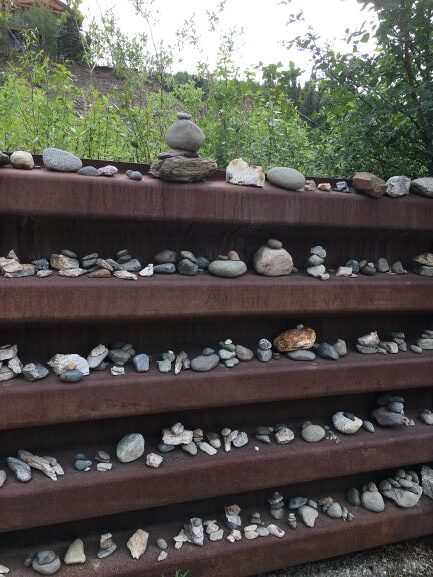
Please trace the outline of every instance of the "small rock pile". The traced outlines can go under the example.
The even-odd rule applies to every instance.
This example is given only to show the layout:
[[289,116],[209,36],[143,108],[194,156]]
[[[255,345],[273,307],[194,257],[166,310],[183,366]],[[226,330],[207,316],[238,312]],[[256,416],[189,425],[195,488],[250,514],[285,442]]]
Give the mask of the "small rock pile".
[[[32,469],[39,471],[52,480],[55,481],[60,477],[64,475],[64,471],[62,467],[54,457],[45,456],[45,457],[34,455],[28,451],[24,450],[18,450],[18,458],[14,457],[7,457],[7,464],[9,468],[13,473],[17,481],[26,483],[32,480]],[[0,477],[4,479],[0,486],[5,483],[6,477],[5,471]]]
[[420,275],[429,277],[433,277],[433,253],[424,253],[417,256],[413,259],[413,269],[415,273]]
[[377,423],[385,427],[408,426],[414,426],[415,422],[404,415],[404,400],[403,396],[386,393],[385,394],[379,395],[377,399],[377,408],[372,411],[372,416]]
[[23,373],[23,366],[18,356],[18,347],[16,344],[12,345],[8,344],[0,347],[0,382],[7,381]]
[[325,249],[321,246],[316,246],[310,249],[310,255],[308,259],[308,263],[307,274],[312,277],[321,279],[322,280],[328,280],[330,277],[329,273],[326,272],[326,268],[324,264],[325,260],[327,254]]
[[260,275],[273,277],[278,276],[288,276],[293,270],[293,260],[291,256],[283,247],[282,242],[274,239],[269,239],[265,245],[261,246],[255,254],[254,253],[253,262],[254,270]]
[[247,267],[246,263],[242,261],[239,255],[236,251],[232,250],[226,255],[219,255],[217,259],[213,260],[208,266],[208,270],[212,275],[227,278],[236,278],[243,275],[247,272]]
[[198,151],[204,143],[205,137],[202,131],[195,123],[191,121],[191,115],[185,112],[178,112],[177,119],[168,129],[165,140],[170,149],[158,155],[159,161],[150,167],[149,174],[154,177],[169,181],[190,182],[201,181],[210,175],[216,170],[217,166],[216,162],[210,158],[199,158]]

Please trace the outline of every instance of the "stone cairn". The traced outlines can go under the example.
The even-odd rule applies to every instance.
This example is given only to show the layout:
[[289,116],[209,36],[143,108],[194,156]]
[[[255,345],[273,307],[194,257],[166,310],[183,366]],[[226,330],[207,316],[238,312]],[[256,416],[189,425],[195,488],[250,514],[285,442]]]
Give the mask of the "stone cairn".
[[198,152],[205,140],[205,136],[201,130],[191,119],[190,113],[180,112],[177,115],[177,121],[170,126],[167,132],[165,140],[170,149],[158,155],[159,161],[150,167],[149,174],[154,177],[169,181],[190,182],[200,181],[212,174],[217,167],[216,163],[212,158],[199,157]]

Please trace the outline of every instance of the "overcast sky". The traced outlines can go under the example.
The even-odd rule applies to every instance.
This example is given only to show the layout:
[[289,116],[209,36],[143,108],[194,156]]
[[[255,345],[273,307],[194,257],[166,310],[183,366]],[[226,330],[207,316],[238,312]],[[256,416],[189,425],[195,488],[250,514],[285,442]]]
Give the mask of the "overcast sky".
[[[347,44],[341,40],[347,27],[353,30],[359,27],[364,20],[370,20],[372,16],[365,12],[361,12],[360,5],[356,0],[293,0],[289,6],[281,4],[280,0],[227,0],[224,16],[220,25],[220,31],[227,31],[232,28],[245,30],[243,35],[237,35],[237,43],[239,47],[237,54],[237,63],[242,70],[261,61],[266,64],[279,62],[287,63],[290,59],[303,68],[308,68],[307,56],[293,50],[289,51],[281,44],[303,30],[304,26],[286,24],[291,13],[303,10],[307,22],[325,39],[330,40],[335,48],[347,50]],[[218,34],[209,34],[205,12],[215,10],[219,0],[153,0],[154,7],[159,11],[159,21],[154,26],[154,33],[157,39],[162,39],[169,43],[174,43],[176,30],[181,27],[185,19],[194,14],[202,40],[203,52],[211,66],[215,63],[219,41]],[[87,18],[98,17],[100,13],[112,6],[120,27],[131,35],[138,32],[147,32],[146,23],[136,16],[130,0],[83,0],[83,11]],[[185,49],[182,55],[182,61],[174,64],[174,69],[194,71],[199,55],[193,49]]]

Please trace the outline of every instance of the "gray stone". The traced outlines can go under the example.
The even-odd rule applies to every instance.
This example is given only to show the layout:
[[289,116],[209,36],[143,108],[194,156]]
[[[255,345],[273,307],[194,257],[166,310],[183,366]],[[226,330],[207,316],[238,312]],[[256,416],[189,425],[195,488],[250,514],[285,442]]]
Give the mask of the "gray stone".
[[303,497],[294,497],[289,500],[288,508],[292,510],[296,510],[303,506],[307,504],[308,499],[307,499]]
[[199,270],[198,264],[194,262],[193,262],[189,259],[185,258],[180,260],[177,264],[177,269],[178,273],[187,276],[194,276],[198,274]]
[[137,272],[141,270],[143,268],[142,265],[138,259],[131,259],[121,264],[121,269],[125,271],[132,272]]
[[292,430],[290,428],[286,427],[281,427],[277,432],[276,430],[275,437],[276,443],[281,445],[283,444],[287,444],[293,441],[294,439],[294,434]]
[[375,269],[376,268],[378,272],[384,273],[389,271],[390,269],[390,267],[388,261],[384,258],[379,258],[375,265]]
[[8,164],[9,164],[9,156],[6,154],[2,152],[0,152],[0,166],[4,166]]
[[323,277],[326,273],[326,269],[324,265],[320,264],[321,265],[312,266],[307,268],[307,274],[313,277],[318,278],[319,278]]
[[175,182],[198,182],[205,179],[213,173],[217,168],[216,162],[211,158],[202,157],[192,158],[188,158],[184,156],[177,156],[168,158],[151,165],[149,171],[149,175],[163,180]]
[[12,457],[7,457],[7,463],[9,468],[14,474],[17,480],[21,482],[28,482],[32,479],[32,475],[30,466],[19,459]]
[[155,255],[153,260],[158,264],[173,264],[176,262],[177,258],[177,254],[175,251],[168,249],[164,249]]
[[367,431],[371,433],[374,433],[375,431],[374,425],[368,420],[364,420],[363,423],[362,427]]
[[5,470],[0,469],[0,489],[4,485],[7,479],[7,475]]
[[287,353],[287,357],[293,360],[300,361],[311,361],[315,360],[316,356],[314,352],[310,350],[297,350],[295,351],[289,352]]
[[410,350],[415,353],[420,354],[423,352],[423,349],[420,347],[416,345],[409,345]]
[[48,270],[50,265],[48,260],[44,258],[40,259],[36,259],[31,261],[31,265],[32,264],[39,270]]
[[164,359],[157,361],[157,363],[159,372],[163,373],[167,373],[171,372],[172,367],[172,363],[170,359]]
[[98,172],[100,176],[109,177],[111,177],[115,175],[118,171],[118,170],[115,166],[109,165],[104,166],[98,169]]
[[159,264],[155,266],[153,270],[155,274],[172,274],[176,272],[176,268],[174,264],[172,263],[168,263],[164,264]]
[[205,136],[199,127],[189,119],[183,118],[179,119],[170,126],[167,132],[165,140],[166,144],[173,149],[177,149],[191,151],[195,152],[198,151],[205,141]]
[[58,270],[75,269],[79,269],[79,261],[75,258],[66,256],[62,254],[58,255],[53,253],[50,257],[50,265],[52,269]]
[[347,490],[346,494],[346,498],[349,503],[353,506],[360,506],[361,504],[361,496],[360,491],[356,488],[351,488]]
[[341,518],[343,515],[343,510],[340,504],[336,502],[334,502],[326,509],[326,513],[330,518],[337,519]]
[[112,545],[105,549],[99,548],[97,552],[97,557],[98,559],[102,559],[107,557],[114,553],[117,549],[117,546],[114,542]]
[[54,551],[42,551],[37,553],[36,557],[32,560],[32,569],[36,572],[42,575],[53,575],[60,569],[61,565],[61,561]]
[[247,433],[243,432],[241,432],[233,439],[232,443],[236,448],[240,448],[244,446],[248,443],[248,437]]
[[49,370],[41,364],[35,363],[29,363],[23,367],[23,375],[27,381],[31,382],[45,378],[49,374]]
[[198,258],[197,256],[197,264],[199,268],[199,270],[207,270],[209,266],[210,262],[207,258],[203,256],[199,256]]
[[433,266],[429,266],[417,264],[414,264],[414,269],[413,267],[414,272],[422,276],[431,277],[433,277]]
[[327,343],[320,343],[317,348],[317,353],[321,358],[331,360],[337,360],[341,357],[339,355],[333,346]]
[[319,425],[308,424],[302,428],[301,435],[304,441],[311,443],[319,442],[325,437],[326,433],[325,429]]
[[69,152],[53,147],[48,147],[43,152],[43,163],[45,167],[51,170],[61,172],[76,172],[83,167],[81,159]]
[[100,175],[98,169],[92,166],[85,166],[81,168],[77,171],[78,175],[93,177],[99,177]]
[[190,443],[184,444],[180,448],[190,455],[197,455],[198,451],[198,448],[196,444],[197,443],[191,442]]
[[206,442],[201,442],[198,444],[198,448],[202,451],[211,456],[217,454],[217,450],[208,443]]
[[95,369],[102,363],[109,353],[108,349],[102,344],[100,344],[91,351],[87,358],[87,361],[90,369]]
[[126,172],[126,176],[131,180],[136,181],[141,181],[143,177],[140,171],[127,170]]
[[292,190],[298,190],[304,187],[306,181],[304,176],[300,172],[295,169],[286,167],[274,167],[267,171],[266,176],[269,181],[276,186],[287,189]]
[[409,419],[402,414],[395,413],[391,411],[385,407],[379,407],[372,412],[373,418],[382,426],[388,426],[392,427],[397,426],[409,426]]
[[206,372],[212,370],[218,365],[220,361],[220,357],[214,353],[210,355],[200,355],[191,360],[191,370],[201,372]]
[[131,356],[131,351],[127,350],[119,349],[113,349],[109,351],[108,355],[112,362],[119,366],[122,366],[127,363],[130,359],[132,355]]
[[243,261],[221,260],[214,260],[209,264],[208,271],[212,274],[216,276],[227,278],[235,278],[241,276],[246,273],[247,269],[247,265]]
[[318,516],[318,511],[315,509],[307,505],[303,505],[298,509],[298,513],[301,519],[306,526],[312,528],[314,527],[316,520]]
[[433,198],[433,177],[423,177],[414,180],[411,182],[410,191],[419,195],[431,198]]
[[67,370],[63,371],[60,375],[60,379],[62,382],[69,383],[74,383],[78,382],[82,379],[83,375],[80,370],[76,369],[70,369],[72,370]]
[[432,267],[433,265],[433,253],[422,253],[414,258],[413,261],[416,264]]
[[145,443],[144,439],[142,435],[137,433],[133,433],[125,436],[118,442],[116,449],[116,454],[119,461],[123,463],[127,463],[132,462],[140,458],[144,453]]
[[399,507],[406,508],[411,508],[417,505],[421,496],[423,491],[422,487],[414,484],[412,487],[413,491],[406,490],[405,488],[391,488],[391,489],[382,491],[382,494],[387,498],[395,502]]
[[409,194],[411,184],[411,180],[406,176],[393,176],[387,180],[386,183],[387,186],[386,191],[387,196],[394,198],[397,198],[405,196]]
[[423,337],[416,340],[416,345],[423,350],[433,350],[433,337]]
[[146,354],[142,353],[142,354],[135,355],[132,360],[132,365],[133,363],[134,369],[138,372],[146,372],[149,370],[150,364],[150,357]]
[[391,272],[393,272],[395,274],[406,274],[407,272],[406,268],[405,270],[404,268],[401,262],[402,261],[395,261],[391,266]]
[[361,270],[362,274],[369,276],[372,276],[376,274],[376,269],[373,263],[368,263],[362,267]]
[[364,491],[361,495],[361,502],[364,507],[365,508],[370,511],[378,513],[384,511],[385,507],[384,501],[382,496],[377,489],[375,490],[370,490]]
[[334,343],[333,347],[337,353],[340,357],[343,357],[347,355],[347,346],[345,341],[341,339],[339,339]]
[[249,361],[253,359],[254,355],[253,351],[241,345],[236,345],[235,350],[236,355],[239,360],[245,362]]
[[267,362],[271,360],[272,358],[272,351],[270,350],[266,350],[258,349],[256,354],[259,361],[263,362]]
[[324,259],[325,259],[327,254],[325,249],[322,246],[318,245],[313,247],[310,249],[310,254],[312,255],[316,255]]
[[79,471],[89,471],[92,465],[93,464],[91,460],[86,458],[77,458],[74,462],[74,468]]
[[392,401],[387,404],[388,411],[389,410],[393,412],[393,413],[402,414],[404,413],[404,404],[401,402],[396,401]]

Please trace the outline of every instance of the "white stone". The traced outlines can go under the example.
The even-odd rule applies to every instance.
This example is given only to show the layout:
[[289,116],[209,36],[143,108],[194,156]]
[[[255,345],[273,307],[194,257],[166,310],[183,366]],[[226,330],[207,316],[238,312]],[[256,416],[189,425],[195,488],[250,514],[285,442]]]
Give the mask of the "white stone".
[[0,565],[0,575],[7,575],[9,572],[9,568],[3,565]]
[[75,278],[83,275],[87,273],[88,271],[79,267],[78,268],[68,269],[62,269],[58,272],[60,276],[71,277]]
[[66,366],[70,364],[74,364],[79,371],[84,375],[89,375],[89,366],[86,359],[77,354],[55,354],[50,360],[47,364],[51,367],[54,373],[59,376],[63,372],[66,370]]
[[146,457],[146,465],[153,469],[159,468],[163,461],[163,457],[157,454],[153,453],[149,453]]
[[193,431],[188,430],[184,430],[181,434],[175,434],[169,429],[163,429],[163,438],[162,440],[164,444],[173,446],[182,445],[187,445],[193,441]]
[[138,280],[138,278],[136,274],[129,272],[125,270],[118,270],[114,271],[113,275],[117,278],[125,280]]
[[345,416],[343,412],[339,411],[332,416],[332,422],[335,429],[339,432],[345,434],[354,434],[362,427],[363,421],[354,415],[354,420],[353,420]]
[[10,157],[10,161],[11,165],[15,168],[21,169],[30,170],[34,167],[34,161],[33,157],[29,152],[23,151],[14,151]]
[[168,555],[167,551],[161,551],[158,556],[157,561],[159,562],[163,561],[167,559]]
[[206,442],[202,442],[198,445],[200,450],[206,453],[211,456],[217,454],[217,450],[208,443]]
[[271,535],[281,538],[284,537],[285,533],[285,531],[276,525],[274,524],[269,524],[267,527],[268,530]]
[[149,264],[139,272],[139,275],[143,277],[149,277],[153,275],[154,273],[154,266],[153,264]]
[[149,533],[139,528],[130,538],[127,543],[127,546],[130,552],[133,559],[138,559],[146,552],[149,537]]
[[236,158],[230,162],[226,170],[226,181],[233,184],[249,186],[264,187],[265,175],[261,166],[250,166],[241,158]]
[[336,276],[347,277],[351,277],[353,270],[351,267],[340,266],[337,271]]
[[77,539],[70,544],[67,551],[65,555],[64,562],[66,565],[70,565],[83,564],[86,562],[86,557],[84,551],[84,544],[81,539]]
[[98,463],[96,467],[97,471],[102,472],[106,472],[112,470],[112,463]]

